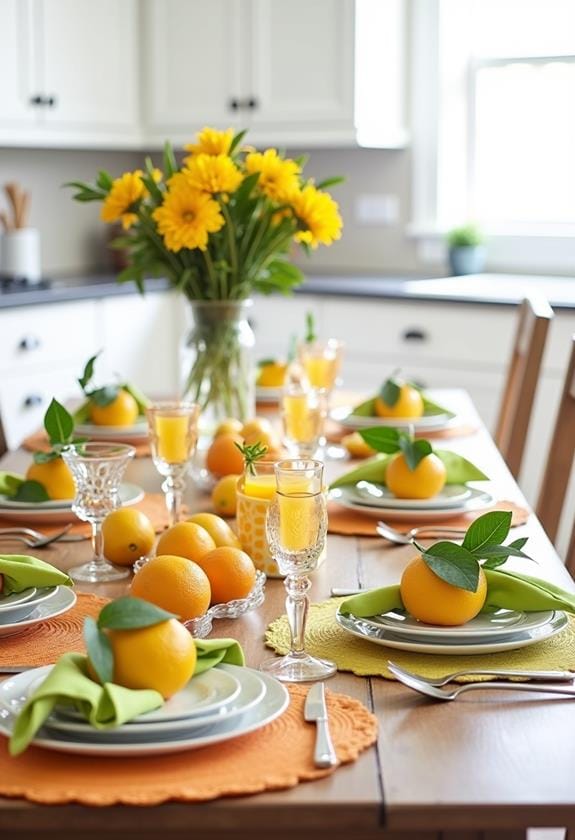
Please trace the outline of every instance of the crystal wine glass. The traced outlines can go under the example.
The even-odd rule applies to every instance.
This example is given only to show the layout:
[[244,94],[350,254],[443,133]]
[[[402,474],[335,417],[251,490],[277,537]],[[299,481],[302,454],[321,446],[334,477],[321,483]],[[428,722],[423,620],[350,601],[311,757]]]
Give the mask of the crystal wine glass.
[[305,651],[304,638],[309,603],[308,592],[311,586],[308,574],[317,568],[318,560],[325,544],[327,528],[327,516],[326,499],[323,487],[323,462],[309,459],[288,459],[277,462],[275,466],[276,482],[276,497],[267,511],[266,530],[272,554],[276,560],[281,574],[286,575],[284,583],[287,592],[286,607],[291,637],[290,652],[283,657],[266,660],[260,668],[280,680],[294,682],[314,681],[332,676],[337,669],[332,662],[313,657]]
[[[331,396],[336,385],[340,382],[338,378],[341,370],[344,346],[342,342],[334,338],[330,338],[325,341],[317,340],[300,344],[298,354],[311,386],[316,389],[323,396],[324,414],[328,416],[331,409]],[[344,447],[333,445],[328,445],[324,434],[320,442],[326,457],[331,460],[337,460],[347,456],[347,452]]]
[[153,462],[157,470],[166,479],[162,484],[168,510],[170,527],[179,521],[182,503],[182,495],[185,488],[185,475],[189,467],[195,451],[198,435],[199,406],[195,403],[183,402],[162,402],[151,405],[146,410]]
[[124,444],[89,442],[72,445],[63,450],[62,457],[72,473],[76,488],[76,496],[72,505],[72,509],[78,518],[91,524],[94,556],[88,563],[72,568],[68,572],[73,579],[95,583],[117,580],[128,576],[129,569],[113,567],[105,558],[101,526],[107,514],[120,506],[119,491],[121,479],[129,462],[135,455],[134,447]]
[[324,397],[322,393],[312,388],[300,388],[290,387],[285,389],[282,395],[280,405],[284,434],[284,441],[291,454],[298,458],[313,458],[322,440],[325,416]]

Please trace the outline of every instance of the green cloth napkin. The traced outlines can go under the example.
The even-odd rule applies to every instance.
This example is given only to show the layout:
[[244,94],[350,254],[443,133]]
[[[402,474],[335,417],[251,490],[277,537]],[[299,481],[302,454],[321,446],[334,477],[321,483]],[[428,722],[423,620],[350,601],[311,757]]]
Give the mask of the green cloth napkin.
[[[482,612],[492,611],[496,609],[507,609],[527,612],[551,610],[561,610],[575,614],[575,595],[543,580],[514,572],[484,569],[487,580],[487,597]],[[346,615],[351,614],[359,618],[382,614],[394,609],[404,609],[399,585],[393,585],[357,595],[343,601],[338,610]]]
[[[134,690],[112,683],[101,685],[90,678],[87,669],[87,656],[70,652],[61,657],[46,678],[27,701],[17,718],[9,744],[10,754],[16,756],[24,751],[57,705],[75,706],[93,727],[100,730],[115,728],[143,713],[160,707],[164,702],[161,694],[154,690]],[[244,666],[245,662],[243,651],[238,642],[232,639],[212,639],[208,640],[196,640],[197,659],[194,677],[222,663]]]
[[0,555],[0,572],[4,577],[4,585],[3,594],[6,595],[15,592],[20,592],[30,587],[48,587],[62,585],[73,586],[73,581],[68,575],[44,561],[32,556],[22,555]]
[[24,476],[5,471],[0,471],[0,494],[11,497],[15,495],[19,487],[25,480]]
[[[445,414],[451,417],[455,417],[454,413],[437,403],[422,394],[424,410],[424,416],[428,416],[441,414]],[[374,396],[357,405],[353,410],[352,415],[367,417],[377,417],[375,406],[376,397]]]
[[[360,466],[336,479],[330,486],[331,489],[348,485],[356,485],[360,480],[385,485],[385,477],[388,463],[394,454],[379,453],[374,456],[363,461]],[[463,484],[469,481],[489,480],[487,476],[473,464],[462,456],[452,451],[433,448],[434,453],[439,457],[446,467],[446,484]]]

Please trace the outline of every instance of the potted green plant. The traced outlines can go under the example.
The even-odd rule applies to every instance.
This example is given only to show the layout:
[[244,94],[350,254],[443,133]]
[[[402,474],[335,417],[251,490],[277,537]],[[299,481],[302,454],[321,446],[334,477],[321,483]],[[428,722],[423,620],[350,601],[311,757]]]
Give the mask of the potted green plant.
[[484,270],[485,258],[484,235],[474,223],[451,229],[447,235],[448,252],[450,272],[453,276],[467,275],[480,273]]

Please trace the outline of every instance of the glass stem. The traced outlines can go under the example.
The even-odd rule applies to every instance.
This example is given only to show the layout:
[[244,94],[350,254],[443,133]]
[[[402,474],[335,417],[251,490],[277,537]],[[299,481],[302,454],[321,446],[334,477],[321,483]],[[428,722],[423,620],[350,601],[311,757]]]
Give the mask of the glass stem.
[[162,485],[162,489],[165,495],[167,509],[168,509],[170,527],[174,525],[179,521],[182,507],[182,496],[185,486],[185,481],[181,475],[168,476]]
[[305,633],[309,603],[307,593],[312,585],[308,577],[288,575],[285,579],[284,584],[287,592],[286,609],[291,637],[291,656],[304,657]]
[[104,553],[104,543],[101,525],[102,525],[101,520],[92,520],[91,522],[92,532],[91,539],[94,555],[93,562],[99,565],[106,564]]

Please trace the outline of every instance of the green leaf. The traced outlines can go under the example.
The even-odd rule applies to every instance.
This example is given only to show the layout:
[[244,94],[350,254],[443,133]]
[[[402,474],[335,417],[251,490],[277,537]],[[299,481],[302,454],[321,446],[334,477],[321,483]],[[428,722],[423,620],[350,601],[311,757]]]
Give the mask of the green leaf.
[[267,357],[257,361],[257,367],[259,368],[270,365],[275,364],[278,360],[272,357]]
[[114,402],[118,395],[120,390],[120,385],[107,385],[94,391],[89,394],[90,400],[98,406],[103,407],[107,406]]
[[481,552],[487,546],[502,543],[508,536],[511,525],[512,513],[509,511],[492,511],[481,516],[471,524],[467,530],[463,543],[463,547],[469,551],[477,555],[482,556]]
[[423,559],[431,571],[447,583],[470,592],[476,592],[478,587],[480,567],[476,557],[463,547],[448,541],[441,541],[426,549],[421,549]]
[[48,501],[50,498],[44,486],[36,480],[25,480],[18,488],[12,498],[14,501],[32,502],[34,503]]
[[390,378],[384,382],[379,395],[383,401],[387,406],[392,407],[398,402],[400,396],[401,388],[394,379]]
[[99,628],[95,620],[91,617],[87,617],[84,621],[83,633],[89,660],[102,683],[113,682],[114,663],[112,647],[108,638]]
[[74,422],[72,417],[68,411],[54,398],[53,398],[46,412],[44,419],[44,426],[49,438],[50,444],[65,444],[69,442],[74,430]]
[[109,173],[105,170],[101,170],[98,174],[96,181],[97,186],[104,191],[109,192],[113,184],[113,180]]
[[528,537],[523,537],[517,539],[513,541],[509,544],[510,546],[519,550],[520,550],[525,546],[528,541]]
[[319,182],[316,186],[318,190],[324,190],[329,187],[340,184],[345,182],[345,178],[341,176],[335,176],[333,177],[327,178]]
[[497,568],[502,565],[507,561],[507,556],[498,557],[490,558],[483,563],[482,566],[483,569],[493,569]]
[[76,409],[73,415],[73,418],[76,425],[84,424],[89,422],[90,416],[90,401],[91,400],[87,399]]
[[164,144],[163,153],[163,166],[166,180],[168,180],[178,171],[178,167],[171,143],[167,140]]
[[375,407],[376,398],[374,397],[364,401],[356,406],[353,410],[352,415],[364,417],[371,417],[376,416]]
[[359,434],[370,447],[378,452],[389,453],[399,452],[401,435],[398,429],[391,427],[370,427],[368,428],[359,430]]
[[486,546],[479,552],[473,552],[475,557],[481,558],[504,557],[513,556],[531,560],[533,559],[521,550],[516,548],[510,544],[508,545],[500,545],[495,544]]
[[178,618],[178,616],[142,599],[129,596],[123,596],[105,605],[99,614],[98,623],[99,628],[118,629],[118,630],[152,626],[173,618]]
[[243,139],[247,132],[246,130],[242,130],[235,135],[230,146],[229,154],[230,158],[236,149]]
[[95,362],[98,357],[102,351],[100,351],[90,358],[87,362],[84,368],[83,375],[77,380],[84,393],[86,388],[93,376]]
[[9,497],[13,497],[21,484],[25,481],[24,477],[18,474],[6,471],[0,471],[0,493]]
[[52,450],[47,452],[39,451],[34,453],[33,458],[34,462],[39,464],[43,463],[47,463],[57,459],[61,457],[61,448],[56,446]]
[[408,467],[411,471],[415,470],[419,464],[425,457],[433,452],[430,442],[424,439],[410,440],[406,435],[400,435],[399,444]]
[[317,340],[317,335],[315,327],[315,319],[313,314],[311,311],[307,311],[305,316],[306,330],[304,341],[307,344],[311,344]]

